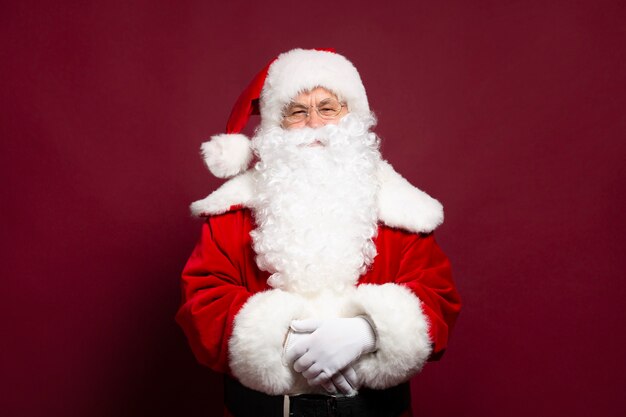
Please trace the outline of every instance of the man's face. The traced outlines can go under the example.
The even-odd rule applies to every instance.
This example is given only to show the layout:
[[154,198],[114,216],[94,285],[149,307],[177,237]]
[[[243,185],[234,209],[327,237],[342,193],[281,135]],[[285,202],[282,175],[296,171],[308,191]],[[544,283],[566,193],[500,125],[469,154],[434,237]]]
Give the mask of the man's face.
[[[308,117],[304,117],[301,121],[293,122],[284,119],[282,124],[283,128],[290,130],[304,127],[317,128],[329,124],[338,124],[342,117],[348,113],[348,109],[346,103],[339,103],[337,96],[328,90],[322,87],[317,87],[315,89],[301,93],[295,97],[287,108],[286,114],[308,113]],[[330,112],[329,105],[338,104],[342,106],[338,114],[330,116],[324,115]]]

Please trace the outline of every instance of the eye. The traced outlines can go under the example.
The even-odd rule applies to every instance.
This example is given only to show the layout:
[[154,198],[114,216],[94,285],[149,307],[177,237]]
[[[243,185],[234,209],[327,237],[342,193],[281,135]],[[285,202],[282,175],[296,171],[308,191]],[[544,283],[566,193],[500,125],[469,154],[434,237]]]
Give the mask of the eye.
[[284,114],[287,117],[299,116],[306,115],[307,111],[307,108],[301,105],[293,104],[289,106],[288,106]]
[[331,115],[335,113],[336,113],[336,109],[331,107],[326,106],[319,109],[322,115]]
[[328,98],[321,101],[318,105],[318,110],[322,116],[334,116],[340,112],[342,107],[340,103],[336,99],[332,98]]
[[306,111],[301,109],[292,109],[294,110],[290,110],[287,114],[288,117],[295,117],[302,116],[306,115]]

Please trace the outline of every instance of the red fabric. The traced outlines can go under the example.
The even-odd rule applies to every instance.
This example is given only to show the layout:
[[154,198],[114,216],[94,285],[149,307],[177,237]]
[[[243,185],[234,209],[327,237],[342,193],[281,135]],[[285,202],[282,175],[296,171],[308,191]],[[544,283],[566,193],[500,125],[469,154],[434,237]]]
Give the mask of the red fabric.
[[[269,273],[259,270],[255,262],[249,232],[255,227],[249,209],[238,209],[221,215],[209,217],[203,225],[200,239],[185,267],[182,276],[182,303],[176,318],[188,337],[191,347],[199,362],[218,372],[231,374],[228,365],[228,341],[232,332],[233,320],[242,306],[251,295],[270,288],[266,282]],[[423,303],[423,310],[430,322],[430,336],[434,346],[432,358],[438,358],[446,347],[450,330],[460,309],[460,300],[453,283],[449,261],[436,243],[433,235],[418,235],[380,225],[375,243],[378,253],[372,266],[359,280],[359,284],[365,283],[382,284],[391,282],[407,285]]]
[[236,102],[232,110],[227,123],[226,133],[239,133],[243,130],[247,123],[251,114],[259,115],[259,109],[258,102],[262,88],[264,84],[269,68],[275,59],[269,62],[255,77],[247,88],[242,93]]

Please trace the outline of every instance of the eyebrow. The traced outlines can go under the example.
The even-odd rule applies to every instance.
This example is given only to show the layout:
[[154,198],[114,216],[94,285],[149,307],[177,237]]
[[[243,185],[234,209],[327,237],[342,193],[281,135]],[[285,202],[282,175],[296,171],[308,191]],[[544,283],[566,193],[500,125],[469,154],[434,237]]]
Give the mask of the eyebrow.
[[287,107],[287,108],[296,107],[308,108],[308,106],[304,104],[296,102],[291,102]]
[[[308,108],[309,106],[305,104],[297,102],[292,102],[287,106],[290,107],[294,107],[298,106],[299,107]],[[316,104],[319,105],[320,105],[325,103],[329,101],[334,99],[338,101],[338,100],[333,97],[328,97],[321,100]]]

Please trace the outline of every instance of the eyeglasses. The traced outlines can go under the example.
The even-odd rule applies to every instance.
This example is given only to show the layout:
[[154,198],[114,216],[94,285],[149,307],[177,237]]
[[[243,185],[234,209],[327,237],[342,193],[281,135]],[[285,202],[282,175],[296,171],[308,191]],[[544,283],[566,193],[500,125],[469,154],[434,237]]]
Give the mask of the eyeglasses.
[[311,108],[314,108],[318,115],[323,119],[328,120],[335,119],[341,113],[342,108],[347,105],[333,98],[328,98],[323,100],[316,106],[308,106],[298,103],[289,103],[283,112],[283,119],[286,124],[289,125],[301,122],[307,119],[310,115]]

